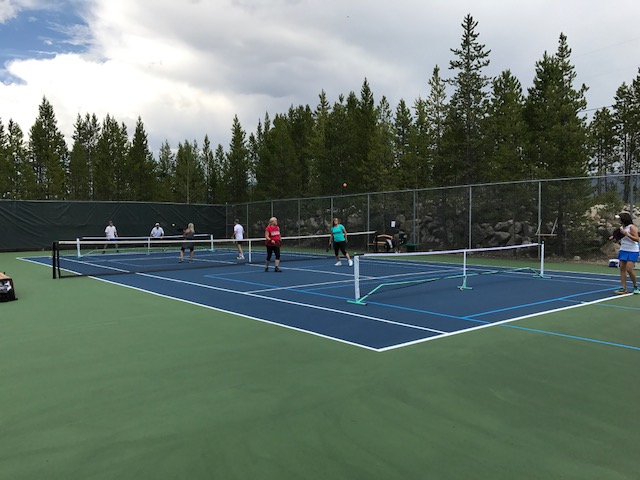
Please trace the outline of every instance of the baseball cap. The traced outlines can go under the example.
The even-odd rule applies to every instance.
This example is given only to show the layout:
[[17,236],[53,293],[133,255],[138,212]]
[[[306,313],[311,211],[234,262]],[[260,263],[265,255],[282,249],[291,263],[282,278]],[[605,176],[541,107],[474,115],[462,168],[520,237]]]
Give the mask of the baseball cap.
[[158,223],[156,223],[155,226],[160,226],[160,224]]

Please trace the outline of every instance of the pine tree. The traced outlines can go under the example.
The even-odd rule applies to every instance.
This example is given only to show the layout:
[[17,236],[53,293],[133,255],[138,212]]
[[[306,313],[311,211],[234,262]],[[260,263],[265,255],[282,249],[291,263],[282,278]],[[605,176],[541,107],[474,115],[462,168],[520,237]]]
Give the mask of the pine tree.
[[402,189],[411,188],[418,188],[418,160],[414,143],[415,135],[412,115],[410,110],[403,99],[400,99],[399,103],[396,109],[395,118],[394,154],[395,158],[393,164],[394,169],[398,172],[397,178],[399,179],[397,187]]
[[[615,168],[617,144],[615,119],[610,110],[605,107],[596,111],[589,126],[589,137],[590,153],[589,170],[593,173],[599,176],[615,173]],[[597,190],[600,195],[607,190],[608,186],[604,180],[599,178],[597,182]]]
[[[536,75],[526,100],[524,114],[530,138],[527,144],[527,154],[537,176],[555,178],[585,176],[587,171],[588,158],[587,151],[588,146],[586,120],[579,115],[586,107],[585,93],[586,86],[575,89],[573,84],[577,75],[569,60],[571,51],[568,46],[566,36],[561,34],[556,55],[549,55],[545,52],[542,60],[536,63]],[[555,254],[564,255],[569,241],[567,224],[587,209],[585,202],[589,196],[591,187],[589,182],[562,182],[549,186],[545,193],[548,199],[547,208],[542,217],[548,215],[549,221],[554,216],[557,223],[557,241],[555,245]]]
[[488,115],[485,121],[484,129],[486,136],[485,142],[486,176],[487,181],[510,181],[521,180],[533,177],[533,173],[525,162],[524,153],[526,138],[526,127],[523,116],[524,104],[524,97],[521,84],[507,69],[492,81],[492,92],[488,106]]
[[7,154],[14,164],[11,173],[13,175],[12,184],[13,184],[12,197],[17,200],[26,200],[36,198],[38,188],[35,173],[28,159],[28,153],[24,138],[23,132],[18,124],[11,119],[7,125]]
[[[287,115],[276,115],[270,129],[264,131],[259,150],[259,161],[256,165],[255,174],[257,182],[256,187],[256,195],[260,198],[276,198],[299,197],[308,195],[311,172],[311,156],[314,126],[313,116],[309,106],[290,107]],[[273,182],[273,172],[281,172],[277,182]],[[250,141],[249,152],[252,150]]]
[[215,169],[218,173],[220,181],[217,189],[214,193],[214,203],[224,204],[228,202],[230,198],[230,192],[228,186],[229,172],[228,157],[222,145],[218,143],[214,155],[214,161]]
[[311,179],[310,193],[316,195],[320,195],[326,192],[325,188],[326,186],[325,177],[327,173],[332,171],[332,167],[330,159],[330,147],[329,143],[330,133],[329,133],[331,118],[331,107],[327,99],[325,91],[321,91],[319,98],[319,102],[314,111],[314,128],[311,140],[311,168],[310,173],[312,180]]
[[83,156],[79,151],[75,151],[76,161],[86,162],[86,172],[84,166],[74,165],[79,167],[79,175],[88,175],[88,178],[74,179],[76,172],[70,168],[69,177],[71,183],[77,186],[87,182],[88,196],[83,200],[89,200],[94,198],[94,159],[101,128],[98,120],[96,114],[90,115],[86,113],[84,119],[78,114],[74,128],[74,150],[76,150],[76,142],[83,151]]
[[293,171],[292,177],[292,184],[289,192],[289,196],[294,197],[302,197],[308,195],[310,185],[311,157],[311,147],[313,134],[314,124],[313,114],[309,106],[303,106],[301,105],[296,108],[291,107],[286,118],[288,125],[289,135],[293,143],[294,153],[290,167]]
[[[446,84],[440,75],[440,69],[437,65],[433,70],[432,75],[428,82],[429,94],[425,100],[418,99],[415,104],[416,126],[416,147],[420,168],[420,184],[424,186],[439,186],[447,183],[448,167],[445,163],[442,147],[446,117],[448,106],[446,102]],[[443,178],[436,177],[439,173]]]
[[[240,202],[248,200],[249,162],[249,154],[246,142],[246,134],[241,125],[237,116],[234,116],[232,128],[232,136],[229,151],[227,154],[227,175],[226,179],[227,189],[227,197],[229,202]],[[277,175],[277,173],[272,172],[272,175]]]
[[204,173],[205,198],[205,202],[209,204],[214,203],[214,196],[219,184],[219,177],[215,167],[214,156],[208,135],[205,135],[202,149],[200,155]]
[[326,142],[326,127],[330,110],[330,106],[326,98],[326,94],[323,89],[319,96],[319,102],[313,113],[313,129],[310,141],[310,170],[309,174],[310,176],[309,195],[320,195],[319,181],[320,173],[320,165],[325,162],[327,157]]
[[578,116],[586,107],[585,93],[587,88],[583,85],[576,90],[573,85],[576,75],[574,68],[569,61],[571,51],[568,46],[566,36],[561,33],[557,53],[553,55],[544,54],[543,59],[536,63],[536,75],[534,79],[533,86],[529,88],[524,111],[525,119],[530,136],[528,153],[530,162],[535,166],[535,176],[556,178],[586,175],[587,167],[586,136],[587,132],[585,118]]
[[15,165],[10,156],[8,150],[8,140],[4,125],[0,118],[0,199],[12,198],[12,193],[13,187],[11,183],[12,173]]
[[186,140],[179,144],[176,156],[176,168],[175,173],[177,201],[181,203],[205,203],[205,189],[204,172],[196,141],[190,142]]
[[94,199],[99,200],[128,200],[127,196],[126,175],[126,158],[128,150],[128,138],[125,124],[119,125],[115,118],[107,115],[104,120],[96,147],[94,163]]
[[74,200],[89,200],[90,196],[90,175],[88,158],[86,149],[79,140],[75,140],[70,156],[68,181],[69,199]]
[[256,130],[256,134],[250,134],[248,142],[249,162],[249,201],[253,201],[257,184],[257,167],[259,163],[261,151],[264,147],[264,141],[261,122],[259,122]]
[[[355,116],[351,116],[353,132],[348,166],[346,170],[347,176],[351,177],[349,184],[353,193],[374,191],[379,189],[386,166],[382,162],[383,156],[379,155],[376,149],[380,144],[378,140],[379,133],[378,126],[378,113],[376,109],[374,97],[368,82],[365,77],[356,106]],[[347,106],[350,111],[348,98]]]
[[377,126],[376,132],[372,144],[371,163],[378,166],[376,171],[373,171],[373,165],[370,174],[374,181],[376,190],[389,190],[398,188],[399,179],[401,178],[394,162],[395,155],[394,146],[395,132],[393,114],[387,98],[383,96],[376,108]]
[[52,106],[45,97],[40,104],[38,117],[30,130],[29,141],[29,160],[35,173],[38,186],[37,199],[66,199],[65,180],[69,153],[64,138],[57,125],[57,121]]
[[478,23],[468,14],[462,23],[463,33],[460,49],[450,49],[457,58],[450,61],[450,69],[458,72],[448,82],[454,89],[449,106],[446,122],[445,137],[446,154],[449,165],[448,171],[439,171],[438,176],[448,184],[473,183],[482,182],[486,178],[484,160],[482,156],[482,144],[483,140],[482,123],[486,115],[486,89],[490,79],[482,73],[484,68],[488,66],[490,50],[486,50],[484,45],[479,43],[476,31]]
[[176,202],[175,181],[175,157],[167,140],[165,140],[161,146],[158,156],[158,162],[156,184],[157,182],[158,187],[154,196],[154,201],[163,202]]
[[141,118],[138,117],[134,134],[131,144],[126,157],[126,176],[125,183],[128,187],[126,196],[129,200],[138,201],[149,201],[153,199],[156,186],[156,168],[157,166],[149,149],[147,135]]
[[[256,172],[257,180],[256,191],[258,198],[271,199],[297,196],[300,188],[300,171],[296,162],[296,152],[294,143],[291,135],[289,121],[283,116],[279,114],[274,117],[272,128],[264,133],[264,139],[260,157],[260,162]],[[277,180],[274,179],[274,172],[278,172]]]
[[[636,173],[640,171],[640,68],[638,75],[631,85],[624,83],[617,89],[613,108],[614,112],[613,114],[616,125],[616,129],[618,145],[618,172],[625,174]],[[629,177],[625,177],[623,197],[626,202],[631,202],[631,185]]]
[[354,185],[356,178],[351,171],[351,153],[355,148],[353,144],[355,116],[357,105],[357,98],[352,91],[345,101],[344,95],[340,95],[332,107],[328,120],[325,133],[327,157],[325,162],[321,165],[320,178],[321,191],[325,194],[337,194],[340,190],[340,186],[344,183]]

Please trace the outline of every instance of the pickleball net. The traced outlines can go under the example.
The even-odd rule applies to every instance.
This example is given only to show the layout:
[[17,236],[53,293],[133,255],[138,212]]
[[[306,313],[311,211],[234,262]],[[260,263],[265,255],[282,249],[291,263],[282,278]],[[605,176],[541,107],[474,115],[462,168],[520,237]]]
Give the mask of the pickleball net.
[[354,299],[350,303],[365,305],[370,297],[395,289],[414,286],[442,280],[457,279],[457,288],[464,290],[472,289],[472,278],[483,275],[529,275],[544,279],[544,243],[528,243],[526,244],[498,247],[422,252],[392,253],[375,253],[359,255],[354,258]]
[[[136,240],[119,238],[111,241],[99,240],[75,240],[54,242],[52,246],[52,256],[53,278],[59,278],[83,276],[99,276],[136,273],[143,273],[264,263],[266,259],[265,238],[251,238],[240,241],[244,256],[239,255],[236,241],[228,239],[215,239],[211,236],[207,238],[197,238],[192,240],[178,239],[153,239],[146,236]],[[334,257],[333,249],[329,248],[330,234],[304,236],[290,236],[282,238],[281,257],[283,264],[293,261],[323,259],[330,259]],[[348,235],[348,247],[351,254],[366,252],[371,239],[375,232],[355,232]],[[183,262],[179,262],[180,250],[184,244]],[[194,249],[193,260],[190,259],[190,246]]]

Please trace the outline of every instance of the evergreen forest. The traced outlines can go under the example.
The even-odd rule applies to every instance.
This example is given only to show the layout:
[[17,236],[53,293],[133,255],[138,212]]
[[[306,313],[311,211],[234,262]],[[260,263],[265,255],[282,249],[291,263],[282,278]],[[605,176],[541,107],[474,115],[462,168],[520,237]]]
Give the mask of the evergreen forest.
[[555,53],[544,53],[536,63],[532,86],[526,90],[508,69],[492,79],[485,74],[492,53],[480,42],[477,23],[470,14],[463,19],[460,46],[451,49],[452,58],[446,71],[435,65],[427,81],[426,96],[390,105],[383,95],[377,102],[366,78],[357,93],[352,91],[331,101],[322,90],[315,105],[292,105],[287,112],[264,115],[254,132],[246,132],[237,116],[232,120],[230,145],[212,145],[208,136],[171,145],[166,140],[153,155],[141,117],[132,130],[109,114],[101,120],[93,113],[78,114],[70,147],[59,128],[53,106],[44,96],[28,135],[12,120],[0,121],[0,199],[51,200],[142,201],[221,204],[283,198],[291,198],[538,179],[640,173],[640,75],[618,87],[612,104],[587,113],[586,85],[576,85],[576,74],[567,37],[560,33]]

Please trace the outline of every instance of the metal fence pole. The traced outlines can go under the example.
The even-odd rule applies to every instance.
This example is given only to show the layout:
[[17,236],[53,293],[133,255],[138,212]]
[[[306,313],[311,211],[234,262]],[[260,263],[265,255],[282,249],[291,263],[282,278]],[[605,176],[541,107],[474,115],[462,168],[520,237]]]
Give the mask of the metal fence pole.
[[471,249],[472,247],[472,211],[473,203],[472,199],[473,195],[473,188],[471,185],[469,188],[469,197],[468,210],[469,208],[468,217],[468,248]]
[[413,219],[411,243],[415,244],[419,243],[416,240],[416,232],[418,223],[417,222],[417,190],[413,189]]
[[542,182],[538,180],[538,224],[537,228],[538,240],[539,242],[542,226],[542,192],[541,188]]
[[371,231],[370,224],[370,219],[371,221],[370,214],[370,194],[367,194],[367,231]]

